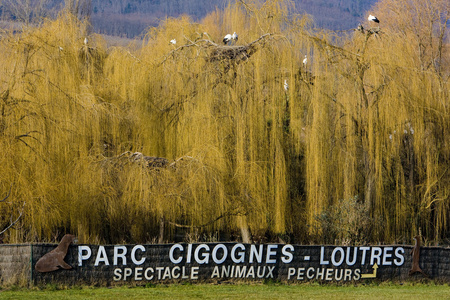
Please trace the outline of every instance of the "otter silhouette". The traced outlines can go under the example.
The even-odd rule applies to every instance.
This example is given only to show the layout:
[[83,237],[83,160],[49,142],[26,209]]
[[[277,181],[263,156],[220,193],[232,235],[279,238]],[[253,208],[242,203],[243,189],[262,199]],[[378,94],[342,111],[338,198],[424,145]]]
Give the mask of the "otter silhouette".
[[415,244],[413,248],[411,253],[412,257],[412,266],[409,272],[410,277],[414,273],[418,272],[422,273],[425,277],[428,277],[428,275],[423,272],[419,265],[420,255],[420,237],[419,235],[412,238],[415,240]]
[[35,266],[35,270],[42,273],[55,271],[61,268],[64,269],[72,269],[72,267],[64,261],[64,257],[66,256],[69,246],[75,238],[75,236],[70,234],[63,235],[63,237],[59,245],[53,250],[49,252],[40,258],[37,262]]

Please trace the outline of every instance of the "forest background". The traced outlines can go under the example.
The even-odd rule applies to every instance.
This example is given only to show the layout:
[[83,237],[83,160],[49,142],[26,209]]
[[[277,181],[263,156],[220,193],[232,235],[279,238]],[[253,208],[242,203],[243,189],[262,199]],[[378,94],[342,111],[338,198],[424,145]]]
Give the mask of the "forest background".
[[[80,11],[89,11],[90,15],[89,21],[92,25],[94,32],[105,35],[126,38],[142,37],[149,27],[157,27],[161,21],[168,17],[178,18],[184,14],[189,15],[194,22],[199,22],[208,14],[212,12],[217,8],[223,10],[228,4],[230,0],[116,0],[109,1],[95,0],[84,1],[68,0],[1,0],[0,5],[0,15],[3,20],[10,20],[34,23],[38,22],[44,17],[55,18],[61,9],[71,3],[72,7],[78,6]],[[377,0],[292,0],[295,6],[291,8],[291,12],[302,14],[306,13],[314,16],[314,23],[316,27],[334,30],[348,30],[354,28],[360,20],[365,19],[364,14],[375,4]]]
[[[159,26],[148,28],[143,39],[125,46],[108,47],[103,36],[93,32],[89,22],[93,2],[68,0],[62,12],[38,22],[24,18],[20,29],[2,30],[0,37],[0,167],[0,219],[2,240],[10,243],[58,240],[65,233],[74,233],[81,243],[149,243],[153,242],[239,240],[246,242],[333,243],[346,244],[381,243],[411,243],[413,235],[422,234],[426,244],[448,244],[450,228],[450,125],[448,24],[450,16],[448,0],[381,0],[369,11],[381,20],[380,24],[362,23],[363,28],[338,33],[315,27],[309,15],[298,13],[292,1],[237,1],[215,10],[196,23],[188,16],[164,19]],[[234,31],[239,32],[239,39],[231,45],[222,45],[223,36]]]

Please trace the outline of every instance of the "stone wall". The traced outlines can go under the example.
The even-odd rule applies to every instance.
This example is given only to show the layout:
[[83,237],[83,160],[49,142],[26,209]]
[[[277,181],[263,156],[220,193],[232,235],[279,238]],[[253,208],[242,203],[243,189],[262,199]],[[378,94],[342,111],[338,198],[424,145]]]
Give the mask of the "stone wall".
[[31,261],[32,245],[0,245],[0,284],[5,285],[17,284],[24,285],[31,281]]
[[[309,246],[272,244],[256,245],[233,243],[220,243],[186,244],[145,245],[71,245],[64,259],[73,268],[68,270],[60,269],[52,272],[40,273],[35,270],[35,264],[40,258],[54,249],[58,245],[50,244],[28,245],[0,245],[0,268],[2,283],[14,282],[20,279],[36,284],[59,283],[71,285],[80,284],[96,284],[105,285],[133,283],[137,284],[182,282],[260,281],[269,280],[297,283],[311,281],[334,282],[363,282],[373,280],[392,280],[397,281],[416,280],[426,278],[423,274],[417,273],[410,276],[409,271],[412,265],[411,246],[361,246],[357,247],[337,246]],[[450,283],[450,248],[434,247],[421,247],[419,266],[430,279]]]

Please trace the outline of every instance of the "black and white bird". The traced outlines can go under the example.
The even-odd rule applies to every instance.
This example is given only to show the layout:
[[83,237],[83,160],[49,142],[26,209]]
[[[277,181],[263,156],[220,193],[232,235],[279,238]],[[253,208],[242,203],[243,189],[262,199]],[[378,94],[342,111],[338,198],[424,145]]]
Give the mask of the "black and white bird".
[[374,15],[369,15],[368,20],[376,23],[380,23],[380,22],[377,17],[373,16]]
[[228,34],[224,37],[223,42],[225,45],[229,43],[230,41],[234,40],[238,40],[238,36],[235,31],[233,34]]
[[357,31],[363,32],[364,34],[364,27],[360,24],[362,23],[359,23],[357,29]]
[[175,45],[176,45],[176,39],[172,39],[171,41],[170,39],[170,44]]

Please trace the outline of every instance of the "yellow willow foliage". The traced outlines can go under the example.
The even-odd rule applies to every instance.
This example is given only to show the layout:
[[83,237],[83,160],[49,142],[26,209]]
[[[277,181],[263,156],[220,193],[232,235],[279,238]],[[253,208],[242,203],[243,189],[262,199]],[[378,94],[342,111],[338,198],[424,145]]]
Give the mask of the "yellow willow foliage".
[[[9,242],[53,240],[65,232],[75,233],[81,242],[108,243],[159,242],[183,239],[201,239],[218,234],[223,238],[259,241],[324,242],[352,243],[406,241],[421,230],[429,241],[441,242],[449,232],[450,155],[448,82],[444,76],[449,67],[426,68],[405,36],[394,31],[355,31],[351,36],[337,37],[325,32],[312,32],[308,17],[292,14],[293,3],[289,1],[238,1],[222,11],[218,9],[198,24],[185,17],[164,20],[160,26],[149,30],[141,47],[134,46],[107,48],[100,35],[87,35],[87,24],[68,14],[17,34],[2,34],[0,41],[0,95],[1,193],[2,199],[11,187],[10,202],[0,203],[1,226],[6,227],[23,209],[23,215],[16,226],[5,233]],[[145,159],[138,159],[135,152],[167,159],[162,167],[149,164]],[[223,46],[222,38],[234,31],[240,36],[232,46]]]

